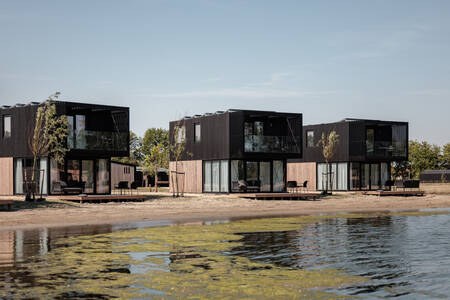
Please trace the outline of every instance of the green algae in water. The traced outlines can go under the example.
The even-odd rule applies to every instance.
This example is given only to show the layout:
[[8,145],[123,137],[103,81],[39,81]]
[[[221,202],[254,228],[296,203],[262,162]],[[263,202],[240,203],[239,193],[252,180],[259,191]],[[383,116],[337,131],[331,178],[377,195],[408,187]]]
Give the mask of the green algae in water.
[[[222,299],[325,298],[339,298],[340,296],[322,291],[323,289],[355,284],[365,280],[364,278],[351,276],[335,269],[301,270],[252,261],[244,257],[226,255],[227,251],[241,245],[242,234],[250,232],[267,232],[300,230],[304,226],[318,221],[324,217],[305,216],[296,218],[279,218],[246,220],[207,226],[195,225],[181,225],[130,230],[98,235],[67,238],[59,240],[56,248],[35,263],[26,265],[27,270],[34,279],[33,285],[22,285],[14,291],[14,298],[49,298],[69,296],[82,297],[81,296],[131,298],[148,297],[166,299],[195,299],[218,298]],[[8,297],[7,289],[0,289],[0,297]]]

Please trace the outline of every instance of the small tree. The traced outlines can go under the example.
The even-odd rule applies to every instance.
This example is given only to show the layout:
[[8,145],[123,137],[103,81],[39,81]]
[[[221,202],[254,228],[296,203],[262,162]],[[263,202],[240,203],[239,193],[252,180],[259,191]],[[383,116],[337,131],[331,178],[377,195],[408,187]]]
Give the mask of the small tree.
[[[169,148],[170,157],[174,160],[175,164],[175,183],[172,179],[173,189],[173,193],[174,197],[179,197],[178,166],[178,162],[181,158],[185,151],[185,129],[184,120],[180,120],[175,123],[173,133],[172,141]],[[185,153],[188,155],[190,154]],[[184,188],[183,191],[184,193]]]
[[154,174],[155,178],[155,190],[157,193],[158,189],[158,171],[159,169],[164,167],[168,167],[169,161],[169,150],[164,143],[159,143],[159,144],[155,146],[150,149],[150,155],[146,157],[145,162],[145,166]]
[[[45,155],[54,159],[59,163],[63,163],[65,155],[68,150],[66,140],[68,135],[67,130],[68,123],[65,115],[57,116],[55,102],[61,93],[57,92],[54,94],[49,96],[46,102],[42,105],[38,107],[36,114],[35,122],[28,137],[28,142],[29,148],[33,155],[33,163],[31,179],[32,186],[36,184],[37,159]],[[35,196],[35,188],[33,187],[27,188],[27,198],[30,199],[30,193],[33,193],[33,200]]]
[[324,134],[326,133],[322,133],[321,139],[319,140],[318,145],[322,150],[322,154],[325,160],[326,164],[326,191],[324,192],[328,193],[329,179],[329,175],[331,174],[329,171],[329,162],[332,158],[334,155],[336,151],[336,147],[339,142],[339,135],[333,130],[327,135]]

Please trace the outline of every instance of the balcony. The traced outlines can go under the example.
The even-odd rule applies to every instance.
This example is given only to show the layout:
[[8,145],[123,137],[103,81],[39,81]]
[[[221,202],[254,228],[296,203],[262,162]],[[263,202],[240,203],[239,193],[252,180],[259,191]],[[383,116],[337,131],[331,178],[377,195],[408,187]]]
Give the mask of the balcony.
[[127,151],[128,147],[128,132],[115,132],[80,130],[73,135],[69,135],[67,140],[69,149],[86,150],[113,151]]
[[372,157],[407,157],[407,142],[377,141],[374,143],[366,142],[366,152],[367,156]]
[[244,148],[245,152],[256,153],[301,153],[300,137],[296,137],[286,136],[274,136],[252,135],[246,135],[244,139]]

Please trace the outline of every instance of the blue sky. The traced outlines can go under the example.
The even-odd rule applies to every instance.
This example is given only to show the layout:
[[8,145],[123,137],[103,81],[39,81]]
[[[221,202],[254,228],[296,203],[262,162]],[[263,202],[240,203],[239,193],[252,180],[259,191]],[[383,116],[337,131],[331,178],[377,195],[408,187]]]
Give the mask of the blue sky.
[[410,138],[440,144],[450,142],[450,1],[379,1],[282,1],[186,0],[182,1],[144,0],[113,1],[109,0],[45,1],[1,0],[0,5],[0,104],[11,104],[42,100],[55,91],[61,91],[63,100],[130,106],[131,112],[131,129],[141,135],[148,127],[167,127],[169,121],[182,116],[233,108],[303,112],[305,124],[329,122],[351,117],[410,121]]

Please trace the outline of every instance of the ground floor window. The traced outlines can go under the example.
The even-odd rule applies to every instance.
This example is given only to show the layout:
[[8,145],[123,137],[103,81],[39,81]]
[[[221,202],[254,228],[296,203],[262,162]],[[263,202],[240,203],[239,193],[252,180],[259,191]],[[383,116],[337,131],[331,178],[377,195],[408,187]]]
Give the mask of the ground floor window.
[[231,192],[281,192],[285,190],[285,162],[281,160],[259,161],[233,160],[231,162]]
[[35,182],[37,182],[36,192],[44,194],[48,194],[47,183],[48,171],[47,162],[47,158],[38,158],[34,167],[34,177],[33,174],[33,170],[34,158],[14,158],[14,194],[24,194],[26,191],[27,185],[26,187],[27,182],[30,182],[34,179]]
[[344,162],[345,163],[328,163],[328,171],[327,173],[326,163],[317,163],[317,190],[348,190],[348,163]]
[[368,163],[350,162],[350,190],[375,190],[383,188],[386,184],[386,182],[390,177],[390,168],[389,170],[390,163],[386,162],[378,163]]
[[53,194],[57,194],[64,193],[64,188],[81,188],[83,193],[92,194],[90,193],[105,194],[110,193],[110,164],[109,159],[68,159],[62,164],[53,159],[50,159],[50,192]]
[[228,160],[215,160],[213,161],[203,161],[203,192],[229,192],[228,175]]

